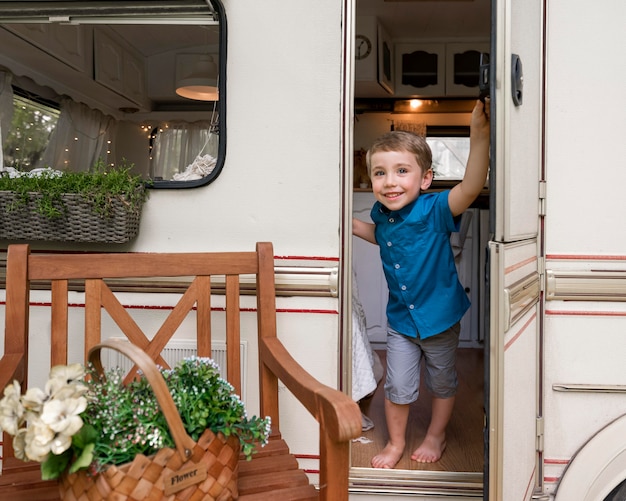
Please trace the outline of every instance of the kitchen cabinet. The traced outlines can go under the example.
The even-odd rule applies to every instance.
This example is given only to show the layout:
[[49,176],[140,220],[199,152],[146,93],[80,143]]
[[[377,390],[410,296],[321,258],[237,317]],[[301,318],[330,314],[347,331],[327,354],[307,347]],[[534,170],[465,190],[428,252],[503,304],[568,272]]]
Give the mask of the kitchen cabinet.
[[[488,224],[488,211],[479,209],[468,209],[462,216],[461,231],[452,234],[451,241],[460,281],[467,293],[472,305],[461,321],[460,347],[482,347],[484,333],[481,328],[484,323],[482,312],[487,299],[486,290],[483,284],[486,254],[483,250],[487,247],[488,231],[481,231],[481,225]],[[375,349],[384,349],[386,341],[386,310],[388,290],[380,259],[378,247],[357,237],[353,237],[353,265],[359,296],[366,318],[366,328],[369,339]],[[353,196],[353,216],[361,220],[371,222],[369,215],[376,198],[371,192],[355,192]]]
[[394,48],[396,56],[396,78],[395,93],[397,97],[426,96],[443,96],[445,92],[445,44],[441,43],[427,44],[420,44],[411,43],[407,44],[396,44]]
[[489,44],[485,42],[455,42],[453,43],[397,43],[394,48],[396,66],[395,91],[396,97],[473,97],[478,95],[479,64],[480,52],[489,52]]
[[105,86],[141,106],[145,100],[145,70],[143,60],[136,54],[99,28],[95,33],[94,41],[95,61],[95,80]]
[[82,73],[90,72],[90,56],[92,52],[92,46],[90,42],[91,27],[81,25],[35,23],[31,24],[7,24],[2,26],[31,43],[43,51]]
[[478,86],[479,80],[480,56],[481,52],[489,52],[489,43],[464,43],[446,43],[446,96],[454,97],[477,96],[479,92]]

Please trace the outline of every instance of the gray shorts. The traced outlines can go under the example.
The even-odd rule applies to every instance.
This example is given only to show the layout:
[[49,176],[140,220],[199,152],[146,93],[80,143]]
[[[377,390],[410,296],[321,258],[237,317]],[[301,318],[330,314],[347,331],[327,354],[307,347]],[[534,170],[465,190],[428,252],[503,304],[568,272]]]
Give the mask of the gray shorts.
[[460,329],[460,322],[441,333],[425,339],[413,338],[400,334],[389,327],[387,337],[387,370],[384,388],[386,398],[395,404],[408,404],[416,401],[419,395],[421,361],[423,356],[425,363],[425,383],[427,388],[437,398],[449,398],[455,395],[458,384],[456,368],[456,350],[458,345]]

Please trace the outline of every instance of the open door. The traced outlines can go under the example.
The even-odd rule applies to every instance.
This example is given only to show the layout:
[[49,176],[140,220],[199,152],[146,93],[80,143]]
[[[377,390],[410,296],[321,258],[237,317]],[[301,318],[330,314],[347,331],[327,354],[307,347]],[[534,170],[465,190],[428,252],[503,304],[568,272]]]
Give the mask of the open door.
[[486,449],[488,457],[485,482],[485,501],[529,500],[540,482],[538,451],[541,412],[540,313],[540,185],[542,168],[543,2],[515,2],[511,0],[494,0],[492,4],[495,33],[492,39],[492,160],[490,177],[492,198],[492,239],[489,244],[490,324]]

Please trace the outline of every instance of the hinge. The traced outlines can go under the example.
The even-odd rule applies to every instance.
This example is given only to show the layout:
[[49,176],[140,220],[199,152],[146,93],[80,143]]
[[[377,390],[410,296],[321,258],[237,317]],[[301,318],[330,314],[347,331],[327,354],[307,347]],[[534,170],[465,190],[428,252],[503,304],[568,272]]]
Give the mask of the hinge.
[[539,182],[539,215],[541,216],[545,216],[546,214],[546,181],[542,180],[540,181]]
[[535,449],[539,452],[543,452],[544,448],[544,420],[542,416],[538,416],[536,419],[537,448]]
[[540,288],[541,292],[545,292],[545,279],[544,281],[545,273],[545,257],[541,256],[539,256],[537,260],[537,271],[540,276]]
[[536,492],[531,496],[531,500],[534,501],[551,501],[553,498],[553,496],[549,494],[541,492]]

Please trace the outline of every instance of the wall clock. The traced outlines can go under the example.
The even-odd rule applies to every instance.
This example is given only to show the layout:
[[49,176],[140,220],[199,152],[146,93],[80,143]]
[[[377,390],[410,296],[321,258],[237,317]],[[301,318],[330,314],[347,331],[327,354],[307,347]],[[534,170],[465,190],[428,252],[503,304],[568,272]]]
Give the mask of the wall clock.
[[355,56],[356,60],[362,60],[369,56],[372,50],[372,44],[369,38],[364,35],[356,35],[355,39],[356,47]]

